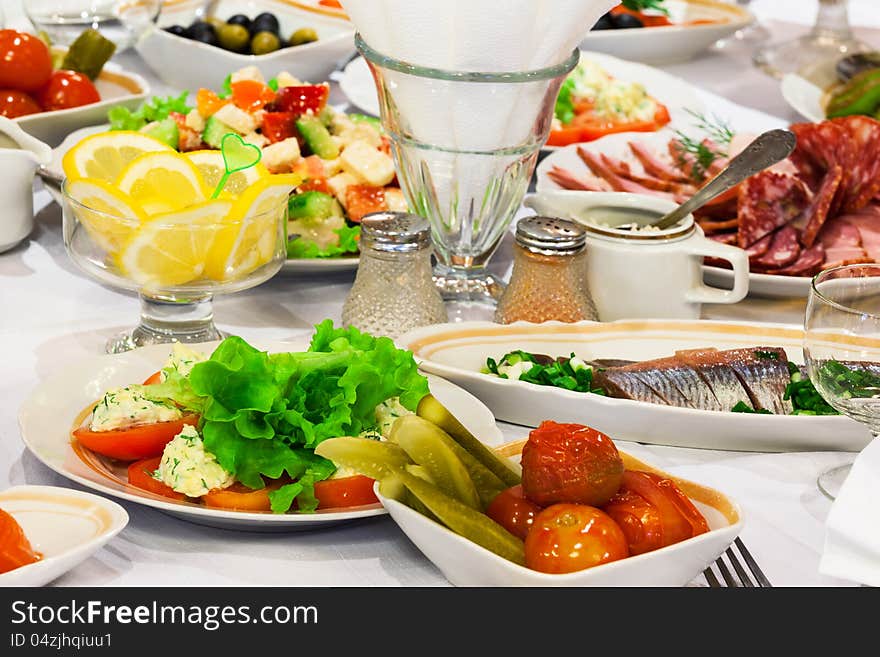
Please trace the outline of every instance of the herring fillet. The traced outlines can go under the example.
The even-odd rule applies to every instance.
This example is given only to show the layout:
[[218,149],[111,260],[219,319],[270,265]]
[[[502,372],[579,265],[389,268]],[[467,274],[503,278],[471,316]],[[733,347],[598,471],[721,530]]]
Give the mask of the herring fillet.
[[723,410],[712,390],[696,371],[676,357],[672,357],[597,371],[594,375],[594,380],[597,386],[604,388],[607,381],[626,394],[621,396],[613,389],[606,388],[612,396],[619,396],[653,403],[706,410]]
[[740,401],[752,405],[752,399],[748,392],[743,386],[733,368],[727,364],[716,361],[720,352],[716,349],[692,350],[675,352],[678,357],[695,369],[701,377],[713,391],[723,411],[731,411]]

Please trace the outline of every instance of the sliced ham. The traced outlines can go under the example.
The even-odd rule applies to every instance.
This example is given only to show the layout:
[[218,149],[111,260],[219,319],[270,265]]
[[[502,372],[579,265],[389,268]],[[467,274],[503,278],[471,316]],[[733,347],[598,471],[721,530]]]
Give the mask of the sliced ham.
[[803,183],[795,177],[777,173],[764,171],[749,178],[740,185],[738,200],[738,215],[740,222],[738,237],[738,245],[744,249],[789,222],[800,214],[808,204],[808,191]]
[[554,166],[551,170],[547,172],[547,176],[554,182],[565,189],[573,190],[596,191],[612,191],[611,185],[602,180],[593,176],[583,175],[578,175],[558,166]]
[[750,258],[750,269],[758,270],[767,269],[780,269],[792,264],[797,260],[801,252],[797,231],[789,225],[785,225],[773,233],[771,241],[766,252],[758,256]]
[[628,163],[601,153],[600,158],[607,169],[619,176],[628,179],[649,189],[660,191],[668,192],[679,195],[693,195],[696,191],[696,187],[663,179],[645,174],[641,175],[634,172]]
[[856,213],[841,215],[828,223],[844,223],[855,227],[859,233],[861,246],[866,253],[873,261],[880,262],[880,204],[872,204]]
[[636,141],[628,142],[629,147],[633,154],[640,162],[646,173],[655,177],[674,182],[683,183],[690,183],[693,181],[685,175],[676,167],[648,149],[644,144]]
[[637,193],[650,195],[665,198],[669,200],[676,201],[675,195],[650,189],[630,180],[617,175],[604,164],[599,157],[582,147],[577,147],[578,154],[594,175],[599,177],[608,182],[614,191]]

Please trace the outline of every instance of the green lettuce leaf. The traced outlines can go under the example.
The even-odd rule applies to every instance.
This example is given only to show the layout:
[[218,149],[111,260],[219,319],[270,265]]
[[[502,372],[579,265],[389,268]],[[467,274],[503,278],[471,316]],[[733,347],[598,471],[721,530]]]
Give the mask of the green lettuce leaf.
[[149,123],[165,119],[173,112],[188,114],[193,109],[186,103],[189,91],[184,91],[179,96],[155,97],[144,103],[136,110],[132,112],[129,108],[119,106],[111,108],[108,112],[108,119],[110,123],[110,130],[139,130]]
[[308,352],[262,353],[239,337],[225,338],[207,361],[197,363],[188,377],[192,395],[202,400],[202,431],[205,448],[216,456],[219,463],[247,487],[262,488],[266,479],[289,477],[295,481],[272,493],[273,512],[286,512],[295,501],[300,512],[315,509],[313,483],[328,478],[335,470],[333,463],[314,454],[314,447],[331,437],[357,435],[376,426],[375,407],[387,399],[399,396],[403,405],[413,411],[428,392],[427,380],[419,373],[411,353],[397,348],[389,337],[376,338],[353,328],[336,328],[330,319],[317,326]]
[[287,258],[316,258],[331,257],[358,253],[359,249],[360,226],[346,226],[335,231],[339,236],[338,244],[329,246],[323,249],[313,242],[302,238],[295,239],[287,243]]

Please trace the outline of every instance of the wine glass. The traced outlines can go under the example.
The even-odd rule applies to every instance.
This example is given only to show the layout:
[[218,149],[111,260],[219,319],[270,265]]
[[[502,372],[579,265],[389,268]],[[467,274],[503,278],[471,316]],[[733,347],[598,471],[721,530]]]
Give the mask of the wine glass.
[[139,0],[135,3],[128,0],[23,0],[24,11],[36,30],[46,32],[53,45],[68,46],[87,28],[95,29],[117,46],[117,52],[121,52],[132,46],[151,24],[156,22],[162,8],[162,0]]
[[[755,44],[762,43],[770,38],[771,34],[769,30],[759,19],[755,18],[750,24],[736,31],[731,35],[714,43],[714,48],[719,50],[728,49],[739,44]],[[735,0],[735,4],[742,8],[747,10],[752,0]]]
[[286,258],[287,228],[287,193],[265,197],[265,202],[253,203],[245,210],[227,200],[210,200],[177,212],[143,218],[110,211],[112,206],[97,201],[86,204],[71,191],[71,181],[66,178],[62,186],[64,244],[74,263],[82,270],[106,285],[137,292],[141,304],[140,323],[133,329],[112,337],[105,346],[108,353],[120,353],[140,346],[173,342],[194,343],[222,339],[213,319],[213,296],[243,290],[260,284],[278,272]]
[[780,78],[789,73],[796,73],[806,78],[817,81],[827,78],[829,69],[833,68],[839,58],[844,55],[872,50],[868,45],[855,38],[851,30],[848,17],[848,0],[819,0],[818,10],[813,28],[808,34],[798,38],[770,44],[756,51],[753,57],[754,64],[772,76]]
[[435,69],[413,65],[375,51],[357,33],[355,44],[370,66],[378,91],[383,126],[389,135],[399,181],[412,211],[429,220],[437,263],[434,269],[434,280],[440,290],[451,320],[492,319],[504,286],[485,268],[521,204],[552,121],[554,106],[561,83],[578,62],[580,52],[575,49],[563,63],[537,70],[494,73]]
[[[835,410],[867,426],[874,438],[880,433],[880,264],[854,264],[828,269],[815,276],[812,282],[805,315],[804,355],[810,379],[818,392]],[[849,471],[851,463],[822,473],[818,479],[819,489],[834,500]]]

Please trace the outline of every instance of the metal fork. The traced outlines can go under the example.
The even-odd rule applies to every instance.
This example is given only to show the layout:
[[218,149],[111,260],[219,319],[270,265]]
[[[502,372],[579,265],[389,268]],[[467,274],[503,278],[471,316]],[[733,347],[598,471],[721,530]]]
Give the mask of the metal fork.
[[[732,545],[710,566],[703,571],[704,575],[709,586],[714,588],[727,587],[773,587],[766,577],[740,538],[738,536]],[[733,549],[734,545],[739,550],[741,558],[737,556]],[[721,581],[715,574],[713,567],[721,574]],[[745,562],[749,572],[742,564],[741,560]],[[725,563],[725,555],[731,567]]]

